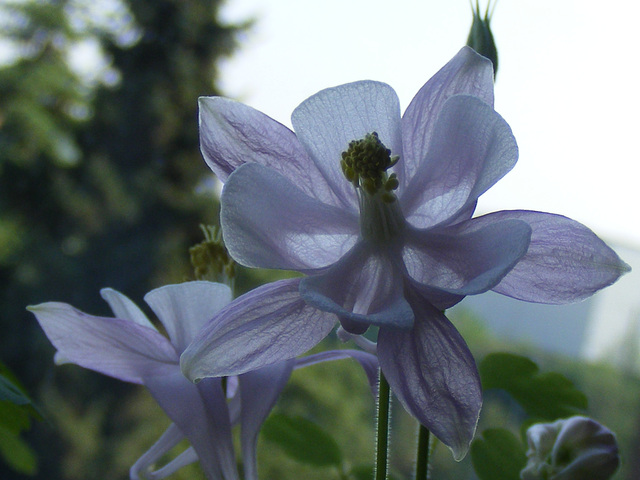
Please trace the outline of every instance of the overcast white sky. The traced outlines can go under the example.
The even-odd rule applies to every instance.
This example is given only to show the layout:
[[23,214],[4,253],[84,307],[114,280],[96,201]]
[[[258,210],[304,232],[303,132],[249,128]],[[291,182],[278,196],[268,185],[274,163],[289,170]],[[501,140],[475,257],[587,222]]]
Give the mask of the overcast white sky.
[[[513,171],[482,197],[479,211],[524,208],[561,213],[582,222],[609,240],[640,247],[640,223],[637,208],[640,204],[640,156],[638,152],[640,100],[638,77],[640,58],[637,48],[640,23],[640,3],[629,0],[499,0],[492,23],[501,61],[496,84],[496,109],[510,123],[520,147],[520,161]],[[471,22],[469,0],[325,0],[319,3],[306,0],[229,0],[223,11],[224,18],[235,21],[255,17],[257,21],[236,55],[222,66],[224,92],[290,126],[289,115],[301,101],[323,88],[361,79],[384,80],[396,89],[404,109],[420,86],[464,45]]]

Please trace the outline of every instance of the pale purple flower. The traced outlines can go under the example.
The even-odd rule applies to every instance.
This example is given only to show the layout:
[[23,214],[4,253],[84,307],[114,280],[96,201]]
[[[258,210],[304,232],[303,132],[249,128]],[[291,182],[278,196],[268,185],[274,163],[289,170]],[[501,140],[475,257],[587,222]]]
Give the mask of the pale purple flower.
[[580,416],[568,418],[551,423],[533,425],[527,431],[527,439],[529,448],[527,452],[528,463],[519,476],[523,480],[608,480],[616,471],[620,462],[617,442],[614,434],[607,428],[592,419]]
[[[306,304],[337,315],[343,329],[357,336],[373,325],[378,326],[377,350],[381,368],[403,406],[452,450],[456,459],[464,456],[473,437],[481,404],[480,382],[473,358],[461,336],[442,313],[466,296],[491,290],[526,301],[549,303],[575,302],[614,282],[629,267],[588,228],[563,216],[531,211],[503,211],[473,218],[477,199],[515,165],[519,151],[508,124],[493,110],[493,70],[489,61],[465,47],[418,92],[402,117],[396,93],[386,84],[366,80],[324,90],[304,101],[292,114],[293,131],[248,106],[218,96],[200,99],[201,149],[208,165],[224,183],[221,216],[224,239],[231,256],[245,266],[296,270],[308,275],[289,283],[290,302],[300,302],[293,292],[296,283]],[[284,314],[267,320],[239,311],[222,326],[206,329],[183,356],[183,369],[191,378],[236,373],[296,355],[327,327],[328,317],[310,325],[307,311],[300,320],[292,308],[282,306]],[[236,347],[228,357],[210,358],[208,349],[225,342]]]
[[[169,339],[162,335],[143,313],[129,298],[111,288],[100,291],[116,318],[90,316],[67,304],[52,302],[30,307],[50,341],[57,348],[56,359],[58,363],[70,362],[124,381],[145,385],[173,422],[155,445],[132,466],[130,473],[132,479],[147,478],[159,479],[167,477],[184,465],[199,461],[208,479],[239,480],[232,442],[231,426],[239,422],[241,426],[241,441],[245,478],[257,480],[255,448],[259,429],[274,405],[293,368],[321,361],[352,357],[359,361],[366,371],[370,381],[374,386],[377,367],[377,358],[363,352],[347,350],[327,352],[320,356],[310,356],[300,360],[286,360],[227,379],[226,394],[221,378],[207,378],[194,385],[182,375],[179,365],[180,355],[201,327],[232,301],[231,291],[226,285],[197,281],[161,287],[148,293],[144,298],[168,333]],[[192,445],[173,461],[156,471],[151,470],[155,462],[186,437]]]

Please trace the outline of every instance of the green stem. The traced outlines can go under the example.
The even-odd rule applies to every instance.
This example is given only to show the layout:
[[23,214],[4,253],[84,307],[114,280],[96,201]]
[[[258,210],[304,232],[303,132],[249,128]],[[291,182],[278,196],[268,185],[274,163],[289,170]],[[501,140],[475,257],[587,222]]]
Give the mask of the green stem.
[[416,464],[416,471],[415,480],[428,480],[429,472],[429,455],[430,433],[428,429],[421,424],[419,428]]
[[390,388],[388,383],[381,370],[379,371],[379,388],[378,401],[377,424],[376,457],[376,461],[375,480],[386,480],[387,476],[387,458],[388,452],[389,430],[390,398]]

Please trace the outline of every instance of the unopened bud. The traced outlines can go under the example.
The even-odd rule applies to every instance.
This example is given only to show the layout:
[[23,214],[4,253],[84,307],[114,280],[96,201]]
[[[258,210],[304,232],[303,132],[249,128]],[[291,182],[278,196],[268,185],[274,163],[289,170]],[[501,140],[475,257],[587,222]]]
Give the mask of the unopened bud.
[[200,225],[206,239],[205,240],[189,249],[190,256],[196,279],[223,283],[229,286],[233,289],[235,277],[235,263],[228,253],[222,240],[220,230],[216,227],[207,227]]
[[527,429],[527,439],[529,448],[527,452],[528,462],[520,474],[521,480],[609,480],[619,466],[619,456],[617,443],[614,434],[608,429],[594,420],[580,416],[575,417],[546,424],[536,424]]
[[490,27],[491,18],[493,14],[493,10],[489,13],[490,0],[485,11],[484,16],[481,15],[478,0],[476,0],[475,10],[473,8],[473,20],[470,32],[467,41],[467,46],[471,47],[478,53],[492,61],[495,77],[498,67],[498,57],[497,50]]

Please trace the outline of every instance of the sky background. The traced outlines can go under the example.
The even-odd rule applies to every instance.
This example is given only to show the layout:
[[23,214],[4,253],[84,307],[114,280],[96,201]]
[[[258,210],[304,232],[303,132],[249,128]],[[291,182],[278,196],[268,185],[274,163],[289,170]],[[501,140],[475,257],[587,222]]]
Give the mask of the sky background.
[[[636,208],[640,203],[638,140],[639,136],[640,89],[638,85],[639,56],[637,35],[640,25],[640,3],[629,0],[596,1],[592,0],[499,0],[491,23],[499,54],[495,108],[511,126],[520,147],[520,159],[514,170],[481,198],[478,212],[521,208],[561,213],[584,223],[609,241],[640,248],[640,225]],[[356,80],[369,79],[387,82],[397,91],[403,111],[417,90],[465,44],[472,18],[468,0],[326,0],[317,3],[306,0],[230,0],[221,13],[231,22],[253,18],[257,21],[244,38],[239,52],[222,65],[222,89],[227,94],[262,111],[290,127],[290,113],[305,98],[324,88]],[[486,5],[486,0],[480,2],[482,11]]]

